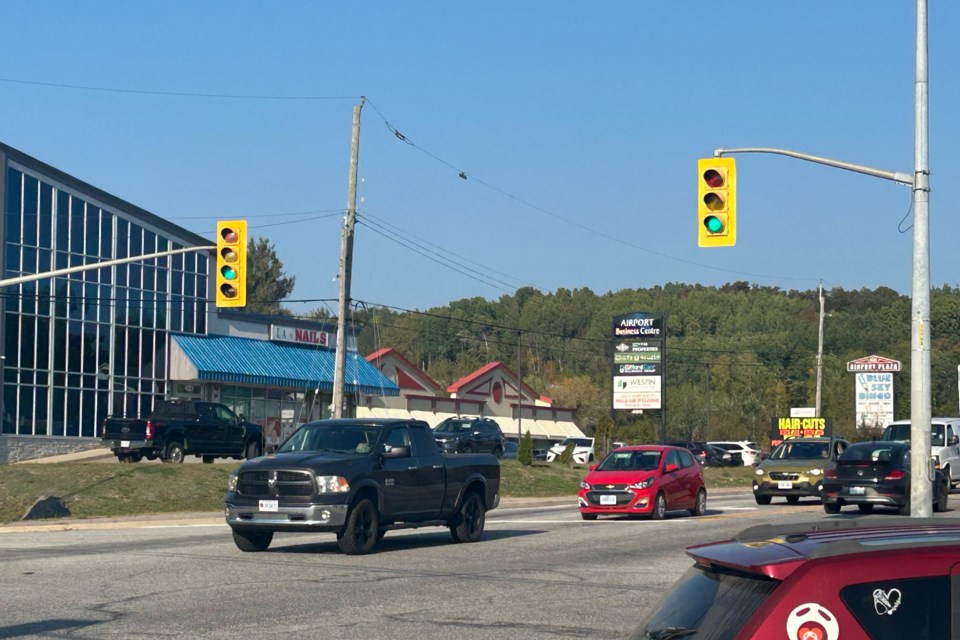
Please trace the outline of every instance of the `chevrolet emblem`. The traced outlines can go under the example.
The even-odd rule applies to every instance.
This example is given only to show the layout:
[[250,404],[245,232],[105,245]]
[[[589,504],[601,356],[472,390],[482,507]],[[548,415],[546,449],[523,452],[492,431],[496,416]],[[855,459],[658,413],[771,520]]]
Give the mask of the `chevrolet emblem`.
[[606,485],[606,488],[608,489],[612,489],[616,486],[614,485]]

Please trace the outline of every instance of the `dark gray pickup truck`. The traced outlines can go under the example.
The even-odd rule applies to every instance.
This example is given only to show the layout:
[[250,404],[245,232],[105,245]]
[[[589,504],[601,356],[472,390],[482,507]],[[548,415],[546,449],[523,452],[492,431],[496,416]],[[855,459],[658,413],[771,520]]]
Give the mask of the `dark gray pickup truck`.
[[149,418],[133,418],[113,417],[104,419],[100,438],[105,447],[110,448],[121,462],[138,462],[144,457],[150,460],[160,458],[165,462],[182,463],[185,455],[199,455],[205,463],[213,462],[215,458],[255,458],[263,452],[263,435],[260,426],[243,420],[223,404],[197,401],[165,400],[158,404]]
[[442,454],[427,423],[416,420],[336,419],[311,422],[299,428],[274,454],[244,462],[230,475],[225,502],[226,523],[232,528],[235,543],[241,551],[266,551],[275,532],[335,532],[341,552],[353,555],[369,553],[387,530],[428,526],[447,526],[455,542],[477,542],[485,526],[485,513],[499,505],[500,465],[494,454]]

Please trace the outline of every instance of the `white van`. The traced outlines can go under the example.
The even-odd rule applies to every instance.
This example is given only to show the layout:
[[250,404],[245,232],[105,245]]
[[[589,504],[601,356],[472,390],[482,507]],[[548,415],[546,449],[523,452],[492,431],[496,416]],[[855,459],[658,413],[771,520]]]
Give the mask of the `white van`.
[[[931,422],[931,455],[937,459],[941,469],[951,488],[960,484],[960,417],[932,417]],[[891,423],[885,428],[880,440],[885,441],[904,441],[909,442],[911,438],[911,420],[902,420]]]

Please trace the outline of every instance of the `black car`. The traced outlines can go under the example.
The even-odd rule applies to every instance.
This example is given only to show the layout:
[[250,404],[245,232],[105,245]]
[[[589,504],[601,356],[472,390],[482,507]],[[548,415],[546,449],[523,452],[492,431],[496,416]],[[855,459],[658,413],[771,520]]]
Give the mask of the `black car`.
[[[856,505],[862,513],[870,513],[876,505],[897,508],[902,515],[910,515],[910,444],[903,442],[873,441],[853,444],[847,447],[838,460],[835,469],[828,469],[823,480],[822,500],[825,513],[838,514],[843,506]],[[948,490],[946,478],[938,468],[935,473],[933,481],[933,511],[939,512],[947,510]]]
[[503,456],[504,446],[504,438],[499,426],[496,422],[488,418],[476,417],[451,417],[442,421],[432,431],[441,451],[449,453],[492,453],[499,458]]
[[694,453],[694,458],[703,466],[715,467],[726,466],[730,463],[725,462],[719,450],[712,447],[705,442],[699,441],[672,441],[665,444],[685,448]]

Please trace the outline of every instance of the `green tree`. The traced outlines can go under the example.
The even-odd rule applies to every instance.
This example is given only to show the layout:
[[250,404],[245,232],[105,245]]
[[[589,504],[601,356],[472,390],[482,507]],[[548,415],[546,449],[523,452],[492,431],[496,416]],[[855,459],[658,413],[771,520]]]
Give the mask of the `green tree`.
[[247,304],[244,310],[248,312],[278,315],[290,315],[290,312],[281,306],[281,301],[292,293],[295,283],[295,276],[287,276],[284,272],[282,262],[268,239],[250,237],[247,250]]
[[518,448],[518,461],[525,466],[532,466],[533,460],[533,439],[528,429],[524,434],[520,441]]

